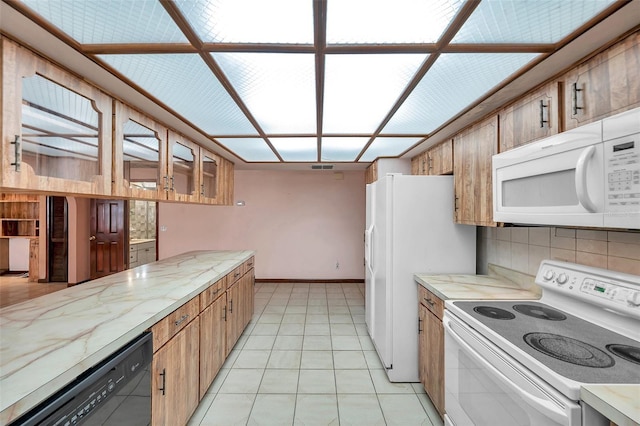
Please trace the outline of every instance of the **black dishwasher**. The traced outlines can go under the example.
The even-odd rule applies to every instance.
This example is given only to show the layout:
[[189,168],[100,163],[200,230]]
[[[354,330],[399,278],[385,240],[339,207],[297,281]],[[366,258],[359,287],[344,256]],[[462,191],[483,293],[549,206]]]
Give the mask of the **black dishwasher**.
[[117,425],[146,426],[151,423],[151,404],[150,373],[152,354],[152,334],[148,332],[137,337],[97,365],[81,375],[74,381],[14,422],[10,426],[29,425],[73,426],[80,425]]

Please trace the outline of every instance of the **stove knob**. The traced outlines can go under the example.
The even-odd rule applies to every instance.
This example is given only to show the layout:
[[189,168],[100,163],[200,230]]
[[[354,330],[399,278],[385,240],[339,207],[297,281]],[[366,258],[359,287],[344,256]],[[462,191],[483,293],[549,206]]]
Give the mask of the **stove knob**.
[[631,291],[627,298],[627,303],[631,306],[636,307],[640,306],[640,292],[636,291]]
[[546,270],[543,275],[543,279],[546,281],[550,281],[551,280],[555,277],[555,273],[551,270]]
[[561,285],[565,284],[568,280],[568,278],[567,274],[563,273],[561,273],[558,277],[557,279],[557,283]]

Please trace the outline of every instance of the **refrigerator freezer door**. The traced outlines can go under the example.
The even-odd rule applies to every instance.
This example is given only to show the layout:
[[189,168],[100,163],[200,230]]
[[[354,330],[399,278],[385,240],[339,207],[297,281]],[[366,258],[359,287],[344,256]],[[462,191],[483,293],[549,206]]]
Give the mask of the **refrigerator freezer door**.
[[375,296],[373,289],[373,285],[375,274],[374,266],[371,257],[374,249],[373,242],[375,212],[374,211],[375,201],[374,196],[375,182],[366,186],[366,207],[365,252],[365,321],[369,334],[373,335],[373,320],[374,314],[373,303]]

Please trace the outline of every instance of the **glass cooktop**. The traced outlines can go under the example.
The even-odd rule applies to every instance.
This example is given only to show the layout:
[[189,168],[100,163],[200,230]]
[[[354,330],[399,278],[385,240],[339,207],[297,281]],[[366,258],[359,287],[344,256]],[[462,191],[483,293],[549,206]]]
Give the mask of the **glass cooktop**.
[[466,322],[490,340],[491,336],[473,322],[478,322],[528,354],[555,372],[569,379],[584,383],[640,383],[640,342],[618,334],[598,325],[538,302],[522,301],[456,301],[452,303],[469,317]]

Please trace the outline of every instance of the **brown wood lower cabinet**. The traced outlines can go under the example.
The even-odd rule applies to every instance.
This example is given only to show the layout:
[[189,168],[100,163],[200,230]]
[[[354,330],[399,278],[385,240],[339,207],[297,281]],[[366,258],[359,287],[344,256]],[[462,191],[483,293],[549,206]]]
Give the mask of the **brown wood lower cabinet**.
[[254,258],[252,257],[227,275],[211,285],[201,293],[152,326],[154,355],[152,362],[152,425],[185,425],[195,410],[222,366],[227,356],[252,318],[254,309]]
[[444,306],[443,301],[423,287],[418,286],[419,302],[419,370],[420,380],[424,387],[434,406],[441,416],[445,414],[444,385],[444,331],[442,320]]
[[215,301],[204,309],[200,315],[201,324],[200,333],[200,398],[202,399],[222,366],[226,358],[226,346],[225,342],[226,334],[226,324],[225,320],[226,306],[226,293],[222,293]]
[[185,425],[199,404],[199,355],[200,321],[197,316],[163,346],[154,353],[152,364],[152,425]]

